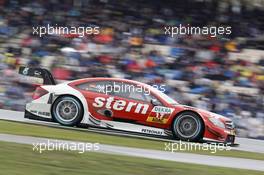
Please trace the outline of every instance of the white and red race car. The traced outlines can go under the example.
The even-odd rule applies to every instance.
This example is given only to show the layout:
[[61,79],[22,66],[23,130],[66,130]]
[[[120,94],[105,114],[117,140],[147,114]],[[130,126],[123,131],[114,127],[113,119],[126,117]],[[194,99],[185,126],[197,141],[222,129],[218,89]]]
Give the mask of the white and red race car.
[[25,117],[31,119],[42,120],[61,123],[61,125],[72,126],[78,126],[82,124],[98,127],[113,129],[159,136],[168,136],[187,141],[196,141],[207,140],[228,143],[234,143],[235,139],[235,130],[233,122],[227,118],[211,112],[180,104],[165,94],[153,87],[143,83],[131,80],[114,78],[86,78],[63,83],[56,85],[54,80],[51,74],[47,69],[20,67],[19,73],[23,75],[41,78],[43,79],[43,85],[37,87],[33,95],[33,102],[26,104]]

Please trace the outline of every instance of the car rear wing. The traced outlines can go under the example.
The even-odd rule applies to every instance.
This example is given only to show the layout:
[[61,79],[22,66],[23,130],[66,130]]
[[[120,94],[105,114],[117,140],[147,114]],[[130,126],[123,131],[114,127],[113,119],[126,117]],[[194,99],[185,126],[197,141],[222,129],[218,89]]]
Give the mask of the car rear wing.
[[52,75],[47,69],[39,68],[31,68],[23,66],[21,66],[20,68],[19,66],[19,71],[18,73],[25,76],[35,77],[43,79],[43,84],[46,85],[54,85],[56,84],[54,79]]

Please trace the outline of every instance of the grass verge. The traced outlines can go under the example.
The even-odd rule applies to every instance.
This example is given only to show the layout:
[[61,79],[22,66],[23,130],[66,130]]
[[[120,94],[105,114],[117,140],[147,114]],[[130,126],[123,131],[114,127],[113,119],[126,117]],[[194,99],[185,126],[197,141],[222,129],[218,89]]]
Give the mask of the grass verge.
[[11,174],[22,175],[26,174],[43,175],[51,174],[53,175],[57,175],[61,174],[66,175],[76,174],[81,175],[85,175],[89,174],[94,175],[98,174],[109,175],[131,175],[135,174],[154,175],[158,175],[162,174],[167,175],[171,174],[200,175],[218,175],[222,174],[229,175],[263,175],[263,172],[229,168],[225,168],[209,166],[190,164],[167,161],[154,160],[150,159],[122,156],[98,153],[87,153],[81,154],[74,152],[58,151],[46,152],[42,154],[32,151],[32,146],[5,142],[0,142],[0,160],[5,160],[0,163],[1,174]]

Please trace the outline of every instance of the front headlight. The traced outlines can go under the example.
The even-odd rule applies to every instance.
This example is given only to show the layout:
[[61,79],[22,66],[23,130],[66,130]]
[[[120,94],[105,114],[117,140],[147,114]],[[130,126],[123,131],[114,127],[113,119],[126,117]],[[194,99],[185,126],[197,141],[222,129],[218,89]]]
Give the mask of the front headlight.
[[209,120],[216,126],[220,127],[221,128],[225,128],[225,124],[223,122],[216,118],[212,117],[210,117]]

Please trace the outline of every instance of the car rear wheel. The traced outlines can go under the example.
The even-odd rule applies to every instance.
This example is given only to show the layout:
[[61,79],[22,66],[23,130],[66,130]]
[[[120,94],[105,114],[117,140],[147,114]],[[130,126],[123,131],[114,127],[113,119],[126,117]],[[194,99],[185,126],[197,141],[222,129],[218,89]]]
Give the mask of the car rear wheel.
[[204,131],[204,125],[202,119],[197,114],[187,111],[189,112],[184,112],[180,114],[180,115],[176,117],[173,123],[173,128],[172,126],[173,133],[175,136],[181,140],[188,141],[198,141],[202,139]]
[[76,98],[69,96],[61,96],[63,97],[59,97],[54,103],[52,109],[52,115],[55,120],[59,123],[66,126],[74,126],[79,124],[83,117],[83,109],[81,103]]

